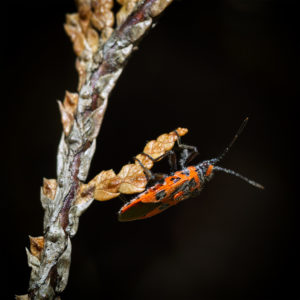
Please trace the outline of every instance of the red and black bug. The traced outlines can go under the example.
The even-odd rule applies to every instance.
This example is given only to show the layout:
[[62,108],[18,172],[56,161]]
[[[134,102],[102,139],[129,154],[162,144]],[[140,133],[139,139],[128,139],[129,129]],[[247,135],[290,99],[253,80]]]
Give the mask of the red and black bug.
[[224,157],[228,152],[246,125],[248,118],[246,118],[229,145],[225,149],[219,157],[210,159],[193,166],[185,166],[198,154],[197,147],[182,144],[178,138],[178,147],[182,149],[179,163],[182,170],[176,171],[176,157],[173,151],[168,152],[169,160],[173,172],[169,175],[156,174],[152,175],[148,169],[144,168],[144,171],[148,178],[154,177],[156,183],[148,188],[142,193],[138,195],[122,207],[119,212],[119,221],[129,221],[148,218],[158,214],[170,207],[173,206],[186,199],[194,197],[199,194],[206,182],[210,181],[215,171],[221,171],[238,177],[258,188],[263,189],[263,186],[231,170],[216,166]]

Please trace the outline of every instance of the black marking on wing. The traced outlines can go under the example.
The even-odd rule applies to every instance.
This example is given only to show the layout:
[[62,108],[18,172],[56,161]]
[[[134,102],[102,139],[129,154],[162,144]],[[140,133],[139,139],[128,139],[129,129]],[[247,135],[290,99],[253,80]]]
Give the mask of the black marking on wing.
[[186,187],[186,183],[182,183],[184,184],[180,185],[177,187],[175,189],[169,196],[170,199],[174,200],[175,195],[179,192],[184,190]]
[[182,178],[178,177],[174,176],[175,177],[171,177],[170,180],[174,182],[173,183],[179,182],[178,181]]
[[157,200],[161,200],[166,197],[166,192],[163,190],[160,191],[155,194],[156,201]]
[[180,173],[187,176],[190,176],[190,172],[189,169],[185,169]]
[[192,189],[195,188],[197,184],[196,183],[195,179],[193,177],[189,182],[190,189],[191,187]]

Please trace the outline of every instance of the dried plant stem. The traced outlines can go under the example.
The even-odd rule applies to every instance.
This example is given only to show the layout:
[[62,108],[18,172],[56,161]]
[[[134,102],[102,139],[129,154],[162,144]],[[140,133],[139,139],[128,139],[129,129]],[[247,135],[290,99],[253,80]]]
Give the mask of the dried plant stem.
[[[17,296],[17,299],[60,299],[59,295],[65,288],[67,284],[71,259],[71,238],[76,234],[80,215],[89,207],[93,200],[93,193],[86,192],[84,196],[79,197],[79,191],[88,174],[90,164],[95,150],[96,138],[100,129],[107,105],[108,98],[128,59],[134,50],[137,44],[154,23],[157,17],[173,0],[146,0],[138,2],[133,11],[122,24],[117,27],[106,42],[102,44],[90,59],[91,63],[87,64],[85,82],[81,87],[77,100],[73,93],[68,95],[70,106],[75,103],[77,107],[74,111],[72,126],[68,130],[64,129],[58,149],[57,162],[57,180],[44,180],[44,185],[41,190],[41,202],[45,211],[44,222],[44,236],[37,238],[31,238],[31,249],[27,251],[29,265],[32,269],[29,287],[29,295]],[[65,107],[60,104],[63,120],[69,116],[64,102]]]

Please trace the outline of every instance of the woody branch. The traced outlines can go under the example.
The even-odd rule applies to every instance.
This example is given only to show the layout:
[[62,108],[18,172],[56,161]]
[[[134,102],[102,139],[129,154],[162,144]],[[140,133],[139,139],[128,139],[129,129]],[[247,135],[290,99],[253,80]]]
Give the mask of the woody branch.
[[30,237],[31,246],[27,253],[29,266],[32,268],[28,295],[17,296],[17,299],[60,299],[59,295],[65,288],[67,284],[71,259],[71,238],[76,234],[80,215],[89,207],[93,200],[95,187],[91,186],[82,192],[83,183],[87,177],[91,160],[95,151],[96,139],[100,129],[107,105],[108,98],[129,57],[135,49],[138,43],[155,22],[157,18],[173,0],[118,0],[123,5],[117,16],[117,26],[115,30],[112,29],[113,17],[111,10],[113,1],[77,0],[79,13],[67,16],[66,30],[73,42],[77,58],[76,66],[80,76],[79,85],[79,94],[66,92],[64,103],[59,102],[63,126],[63,133],[59,144],[57,158],[57,179],[44,179],[44,184],[41,190],[41,202],[45,211],[43,236],[36,238]]

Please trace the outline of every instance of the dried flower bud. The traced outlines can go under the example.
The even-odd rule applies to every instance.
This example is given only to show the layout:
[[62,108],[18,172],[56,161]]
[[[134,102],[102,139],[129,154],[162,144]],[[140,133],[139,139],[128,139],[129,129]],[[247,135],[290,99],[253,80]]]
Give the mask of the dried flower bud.
[[106,11],[97,12],[92,15],[91,20],[92,23],[94,27],[100,31],[104,29],[106,27],[112,27],[114,23],[114,17],[113,13],[109,10],[104,10]]
[[113,170],[109,170],[107,171],[103,171],[96,176],[89,184],[90,185],[94,185],[95,187],[94,197],[96,200],[103,201],[109,200],[118,196],[119,196],[118,189],[121,182],[120,178],[117,177]]
[[58,101],[60,113],[61,113],[61,120],[63,127],[64,132],[66,136],[68,136],[70,132],[74,122],[74,116],[76,112],[78,103],[78,94],[76,93],[71,93],[67,91],[66,92],[64,102],[62,103]]
[[110,27],[106,27],[102,30],[101,34],[101,38],[102,42],[106,42],[109,38],[113,32],[114,30]]
[[79,96],[78,95],[77,93],[72,93],[68,91],[66,91],[64,100],[63,104],[65,109],[67,110],[74,115],[77,109],[78,101]]
[[147,179],[145,175],[141,166],[140,165],[132,164],[128,164],[124,166],[123,167],[119,173],[118,176],[123,179],[122,183],[121,183],[119,188],[119,192],[125,194],[130,194],[142,192],[144,190],[147,183]]
[[43,236],[37,237],[33,237],[29,236],[30,242],[30,250],[31,254],[38,258],[40,261],[42,251],[44,247],[44,238]]
[[95,29],[89,28],[86,33],[86,38],[88,43],[91,48],[92,52],[95,53],[97,51],[99,43],[99,38],[98,34]]
[[52,200],[54,200],[56,194],[57,186],[57,181],[54,179],[48,179],[44,178],[43,181],[43,194],[48,198]]
[[89,14],[91,10],[91,0],[76,0],[76,2],[78,9],[79,15],[81,19],[84,19],[88,18]]

